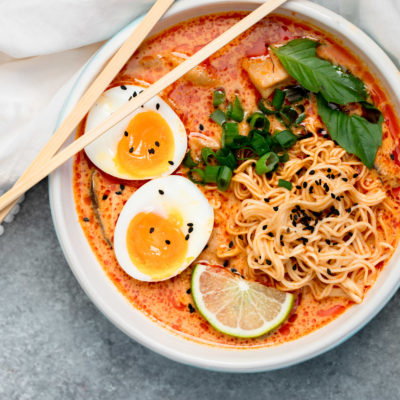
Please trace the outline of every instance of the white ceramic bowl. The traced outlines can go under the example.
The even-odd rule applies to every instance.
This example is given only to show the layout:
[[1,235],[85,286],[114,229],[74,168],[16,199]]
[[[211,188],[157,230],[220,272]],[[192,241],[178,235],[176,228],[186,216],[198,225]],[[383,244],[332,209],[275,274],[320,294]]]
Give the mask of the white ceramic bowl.
[[[203,345],[174,334],[153,322],[129,303],[106,276],[91,250],[81,229],[75,209],[72,187],[72,163],[69,162],[57,170],[50,178],[50,199],[53,218],[57,234],[68,263],[83,289],[100,310],[118,327],[128,335],[147,347],[171,359],[191,365],[214,370],[236,372],[250,372],[271,370],[295,364],[307,360],[332,348],[347,339],[374,317],[388,301],[398,288],[400,281],[399,250],[380,275],[376,283],[368,293],[363,303],[353,307],[327,326],[297,340],[273,347],[250,350],[236,350]],[[278,12],[287,15],[294,12],[296,17],[306,22],[310,22],[333,34],[359,55],[387,89],[396,108],[399,109],[400,97],[400,74],[387,56],[370,38],[349,22],[324,8],[304,0],[296,0],[287,2]],[[262,1],[223,1],[203,0],[197,3],[190,0],[182,0],[174,5],[158,25],[155,32],[188,18],[209,13],[231,10],[252,10]],[[112,38],[96,53],[78,79],[60,116],[60,121],[68,114],[87,87],[109,58],[123,42],[138,23],[137,19]]]

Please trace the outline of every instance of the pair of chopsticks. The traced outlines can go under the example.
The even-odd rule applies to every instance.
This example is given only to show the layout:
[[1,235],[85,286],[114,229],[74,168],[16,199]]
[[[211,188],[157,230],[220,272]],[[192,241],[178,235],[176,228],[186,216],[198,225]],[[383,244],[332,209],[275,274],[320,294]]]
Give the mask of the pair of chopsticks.
[[113,113],[99,125],[89,131],[62,150],[58,151],[101,94],[155,25],[170,6],[174,0],[158,0],[143,20],[109,62],[77,104],[33,162],[10,190],[0,197],[0,224],[17,199],[28,190],[53,171],[119,122],[139,108],[163,90],[263,18],[272,11],[283,4],[286,0],[267,0],[259,7],[189,58],[168,73],[132,100]]

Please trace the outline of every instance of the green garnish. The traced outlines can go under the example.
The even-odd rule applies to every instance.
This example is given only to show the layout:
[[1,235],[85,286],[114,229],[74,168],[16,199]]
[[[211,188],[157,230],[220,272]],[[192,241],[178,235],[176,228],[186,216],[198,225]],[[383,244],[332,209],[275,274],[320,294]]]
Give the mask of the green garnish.
[[225,191],[228,189],[232,176],[232,171],[229,167],[225,166],[221,166],[217,177],[217,185],[220,191]]
[[225,91],[221,90],[222,89],[218,89],[213,92],[213,106],[216,107],[220,105],[225,102],[226,96]]
[[276,113],[276,111],[271,108],[271,106],[267,103],[268,104],[264,104],[267,102],[263,99],[260,99],[257,104],[258,107],[260,111],[267,115],[272,115]]
[[217,177],[221,167],[219,166],[217,166],[207,165],[204,170],[204,179],[205,183],[216,183],[217,181]]
[[223,126],[223,132],[221,141],[222,147],[234,147],[235,142],[234,139],[240,135],[239,131],[238,124],[234,122],[226,122]]
[[235,98],[234,103],[230,102],[227,108],[227,116],[228,118],[238,122],[242,122],[244,117],[244,111],[237,95],[235,95]]
[[266,173],[271,172],[275,169],[279,162],[279,159],[277,155],[273,152],[269,152],[265,154],[257,161],[255,170],[257,174],[261,175]]
[[295,121],[298,117],[298,113],[297,112],[294,108],[290,107],[285,107],[280,111],[279,115],[282,119],[282,121],[286,127],[290,127]]
[[247,121],[251,127],[252,128],[259,129],[268,132],[270,127],[270,122],[269,120],[263,113],[259,112],[254,112],[247,120]]
[[210,116],[210,117],[213,121],[222,126],[226,121],[226,115],[222,110],[218,109],[217,108]]
[[203,185],[207,182],[205,182],[205,177],[204,170],[199,168],[194,168],[188,171],[188,177],[192,182],[196,184]]
[[222,148],[216,152],[216,156],[217,160],[220,165],[224,165],[229,167],[233,170],[235,170],[237,166],[237,162],[235,157],[230,149],[226,148]]
[[334,140],[349,153],[357,156],[368,168],[372,168],[378,148],[382,143],[382,127],[383,117],[381,113],[377,123],[372,123],[357,115],[350,116],[343,112],[337,109],[332,109],[326,101],[321,95],[317,95],[318,113],[327,127],[331,138]]
[[282,106],[286,95],[285,92],[279,89],[275,89],[273,97],[272,102],[273,107],[277,110],[280,110]]
[[267,140],[264,136],[257,132],[254,132],[250,141],[250,145],[254,150],[256,154],[260,156],[270,151],[270,147]]
[[366,92],[364,83],[353,75],[345,72],[340,68],[327,61],[316,56],[316,49],[319,43],[310,39],[296,39],[279,48],[271,47],[272,51],[276,54],[288,73],[300,83],[304,88],[315,93],[321,93],[324,98],[329,102],[333,102],[339,104],[346,104],[352,102],[359,102],[366,99]]
[[216,158],[216,156],[213,150],[207,147],[203,147],[201,151],[201,156],[203,160],[206,165],[210,165],[211,164],[210,159],[214,158],[215,160]]
[[288,190],[292,190],[293,184],[291,182],[281,179],[279,179],[278,184],[279,187],[286,188]]
[[186,155],[183,161],[183,165],[188,168],[193,168],[197,166],[199,164],[195,162],[191,156],[191,151],[189,150],[186,154]]
[[282,148],[287,149],[293,146],[297,140],[297,136],[292,133],[292,132],[287,130],[283,130],[283,131],[278,132],[273,136],[273,140],[282,147]]
[[296,125],[301,123],[302,122],[303,122],[306,117],[306,115],[307,114],[303,113],[302,114],[301,113],[295,121],[295,123]]

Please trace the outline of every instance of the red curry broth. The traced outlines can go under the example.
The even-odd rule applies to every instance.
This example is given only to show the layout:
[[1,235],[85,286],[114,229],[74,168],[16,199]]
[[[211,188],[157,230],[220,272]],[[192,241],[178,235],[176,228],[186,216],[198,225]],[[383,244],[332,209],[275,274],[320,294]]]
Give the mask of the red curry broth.
[[[73,169],[73,182],[76,206],[80,222],[90,245],[107,275],[132,305],[168,329],[197,341],[220,345],[246,347],[274,345],[298,338],[321,327],[345,311],[352,304],[347,298],[331,298],[315,301],[308,289],[297,293],[297,301],[291,315],[284,325],[270,335],[255,339],[240,339],[227,336],[217,331],[206,322],[198,312],[189,312],[193,303],[189,290],[192,267],[187,268],[182,274],[169,280],[157,283],[147,283],[135,280],[126,274],[118,264],[113,251],[105,239],[105,233],[112,242],[113,229],[124,204],[144,181],[122,181],[109,176],[96,168],[82,151],[75,159]],[[327,35],[289,18],[273,15],[263,20],[203,63],[203,67],[218,81],[218,86],[224,87],[229,99],[238,91],[245,110],[255,110],[259,95],[240,66],[244,56],[258,56],[267,53],[267,45],[306,36],[314,38],[327,44],[323,56],[337,60],[365,82],[374,100],[382,109],[389,128],[393,136],[398,127],[393,111],[383,91],[358,59]],[[153,63],[155,55],[176,52],[191,55],[243,17],[244,13],[227,13],[200,17],[176,25],[146,41],[134,55],[114,80],[111,86],[131,84],[152,83],[169,71],[171,66]],[[188,132],[198,132],[220,141],[220,128],[208,118],[213,109],[212,104],[213,88],[197,86],[181,78],[161,94],[180,117]],[[216,253],[217,246],[228,246],[231,239],[225,228],[239,204],[230,191],[224,193],[214,190],[204,190],[205,194],[211,203],[221,200],[223,207],[216,212],[214,230],[208,246],[198,258],[214,264],[221,264],[225,261],[217,258]],[[91,195],[91,177],[96,172],[96,194],[102,201],[101,212],[105,228],[103,233],[96,216]],[[245,258],[242,254],[229,260],[229,267],[242,272]],[[78,132],[78,136],[84,132],[84,122]]]

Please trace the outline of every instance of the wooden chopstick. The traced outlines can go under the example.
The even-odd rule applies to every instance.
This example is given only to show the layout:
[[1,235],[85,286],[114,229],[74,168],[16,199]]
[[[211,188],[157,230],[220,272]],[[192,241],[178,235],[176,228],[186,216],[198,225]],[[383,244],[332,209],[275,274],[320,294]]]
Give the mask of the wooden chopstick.
[[[20,184],[24,181],[30,180],[30,175],[51,159],[65,142],[99,97],[106,89],[111,82],[164,14],[175,0],[157,0],[157,1],[139,24],[114,55],[87,90],[71,112],[62,123],[34,160],[19,179],[15,185]],[[10,205],[0,210],[0,223],[1,223],[18,200],[14,200]]]
[[142,92],[142,93],[116,111],[112,114],[98,126],[90,130],[83,135],[57,154],[43,166],[30,174],[29,180],[23,180],[23,182],[18,182],[6,193],[0,197],[0,210],[5,207],[24,193],[38,182],[103,134],[116,124],[140,107],[156,95],[228,43],[260,20],[272,11],[284,3],[287,0],[267,0],[267,1],[196,53]]

